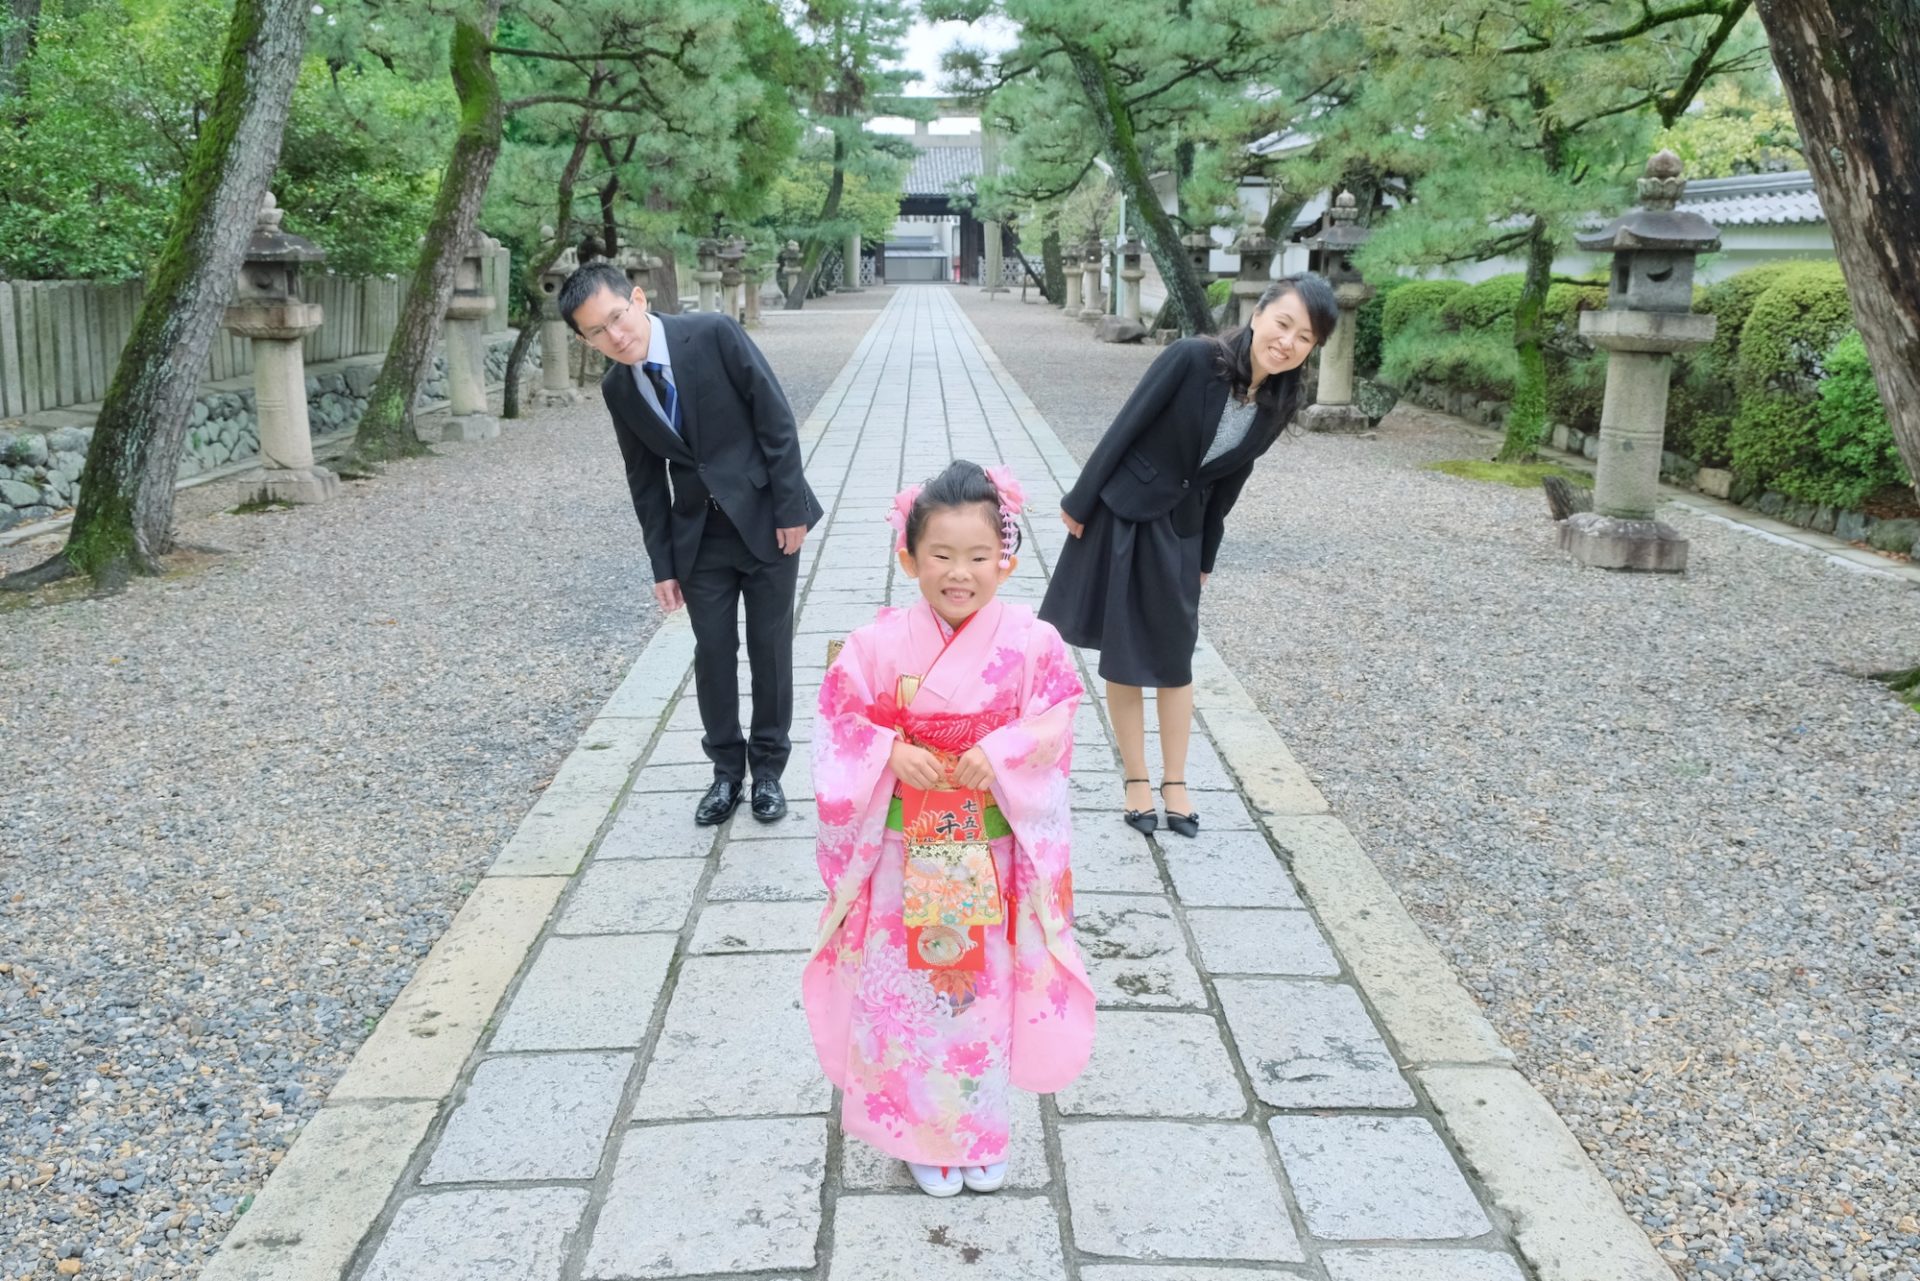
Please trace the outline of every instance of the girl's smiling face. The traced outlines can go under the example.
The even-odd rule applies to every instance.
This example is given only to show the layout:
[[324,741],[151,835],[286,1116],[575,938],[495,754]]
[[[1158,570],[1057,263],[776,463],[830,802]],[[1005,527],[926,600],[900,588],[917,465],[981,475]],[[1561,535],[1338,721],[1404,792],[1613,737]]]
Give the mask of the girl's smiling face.
[[1001,564],[1003,549],[998,513],[983,502],[960,507],[938,509],[929,514],[914,547],[898,552],[903,570],[918,581],[923,596],[945,622],[956,628],[990,602],[1017,562],[1012,557],[1004,568]]

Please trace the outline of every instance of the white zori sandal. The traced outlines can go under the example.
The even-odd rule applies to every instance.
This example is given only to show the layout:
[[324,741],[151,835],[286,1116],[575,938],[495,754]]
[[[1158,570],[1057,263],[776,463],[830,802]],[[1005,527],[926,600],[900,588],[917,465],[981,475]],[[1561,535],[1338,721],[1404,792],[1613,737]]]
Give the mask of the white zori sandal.
[[1006,1181],[1008,1167],[1006,1161],[984,1166],[966,1167],[962,1172],[962,1178],[966,1187],[976,1192],[987,1193],[998,1191]]
[[915,1181],[923,1192],[938,1199],[957,1195],[964,1186],[961,1167],[937,1166],[906,1162]]

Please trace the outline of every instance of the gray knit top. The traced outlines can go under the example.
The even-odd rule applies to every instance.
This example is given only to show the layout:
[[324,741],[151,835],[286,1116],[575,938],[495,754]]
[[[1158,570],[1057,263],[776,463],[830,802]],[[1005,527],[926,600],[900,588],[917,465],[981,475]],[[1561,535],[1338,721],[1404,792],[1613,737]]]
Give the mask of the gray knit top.
[[1241,404],[1236,398],[1229,396],[1223,411],[1215,438],[1201,462],[1204,466],[1227,454],[1244,441],[1251,427],[1257,408],[1252,402]]

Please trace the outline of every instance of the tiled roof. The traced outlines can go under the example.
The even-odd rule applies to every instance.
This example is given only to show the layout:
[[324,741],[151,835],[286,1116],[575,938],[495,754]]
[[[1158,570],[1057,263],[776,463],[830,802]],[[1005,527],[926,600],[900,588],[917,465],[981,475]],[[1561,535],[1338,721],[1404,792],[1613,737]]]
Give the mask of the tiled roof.
[[905,180],[903,195],[923,197],[973,193],[975,180],[984,168],[979,145],[938,145],[924,148],[920,150]]
[[1679,210],[1696,213],[1719,227],[1751,225],[1824,223],[1825,219],[1809,171],[1800,171],[1689,181]]

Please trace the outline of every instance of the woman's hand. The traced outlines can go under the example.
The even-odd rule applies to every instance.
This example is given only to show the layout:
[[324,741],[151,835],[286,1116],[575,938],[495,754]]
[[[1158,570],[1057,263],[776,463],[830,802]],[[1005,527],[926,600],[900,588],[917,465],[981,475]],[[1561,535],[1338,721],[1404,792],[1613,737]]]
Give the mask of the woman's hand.
[[976,745],[960,757],[953,771],[954,780],[961,788],[984,791],[990,788],[994,778],[993,768],[989,759],[982,749]]
[[946,772],[939,758],[931,751],[897,739],[890,752],[890,768],[897,778],[908,785],[923,790],[940,790],[946,783]]
[[1200,576],[1200,583],[1203,588],[1206,586],[1210,577],[1210,573],[1206,572],[1202,572]]
[[1075,519],[1063,509],[1061,513],[1061,519],[1063,524],[1072,536],[1077,539],[1084,536],[1085,527],[1083,523]]

